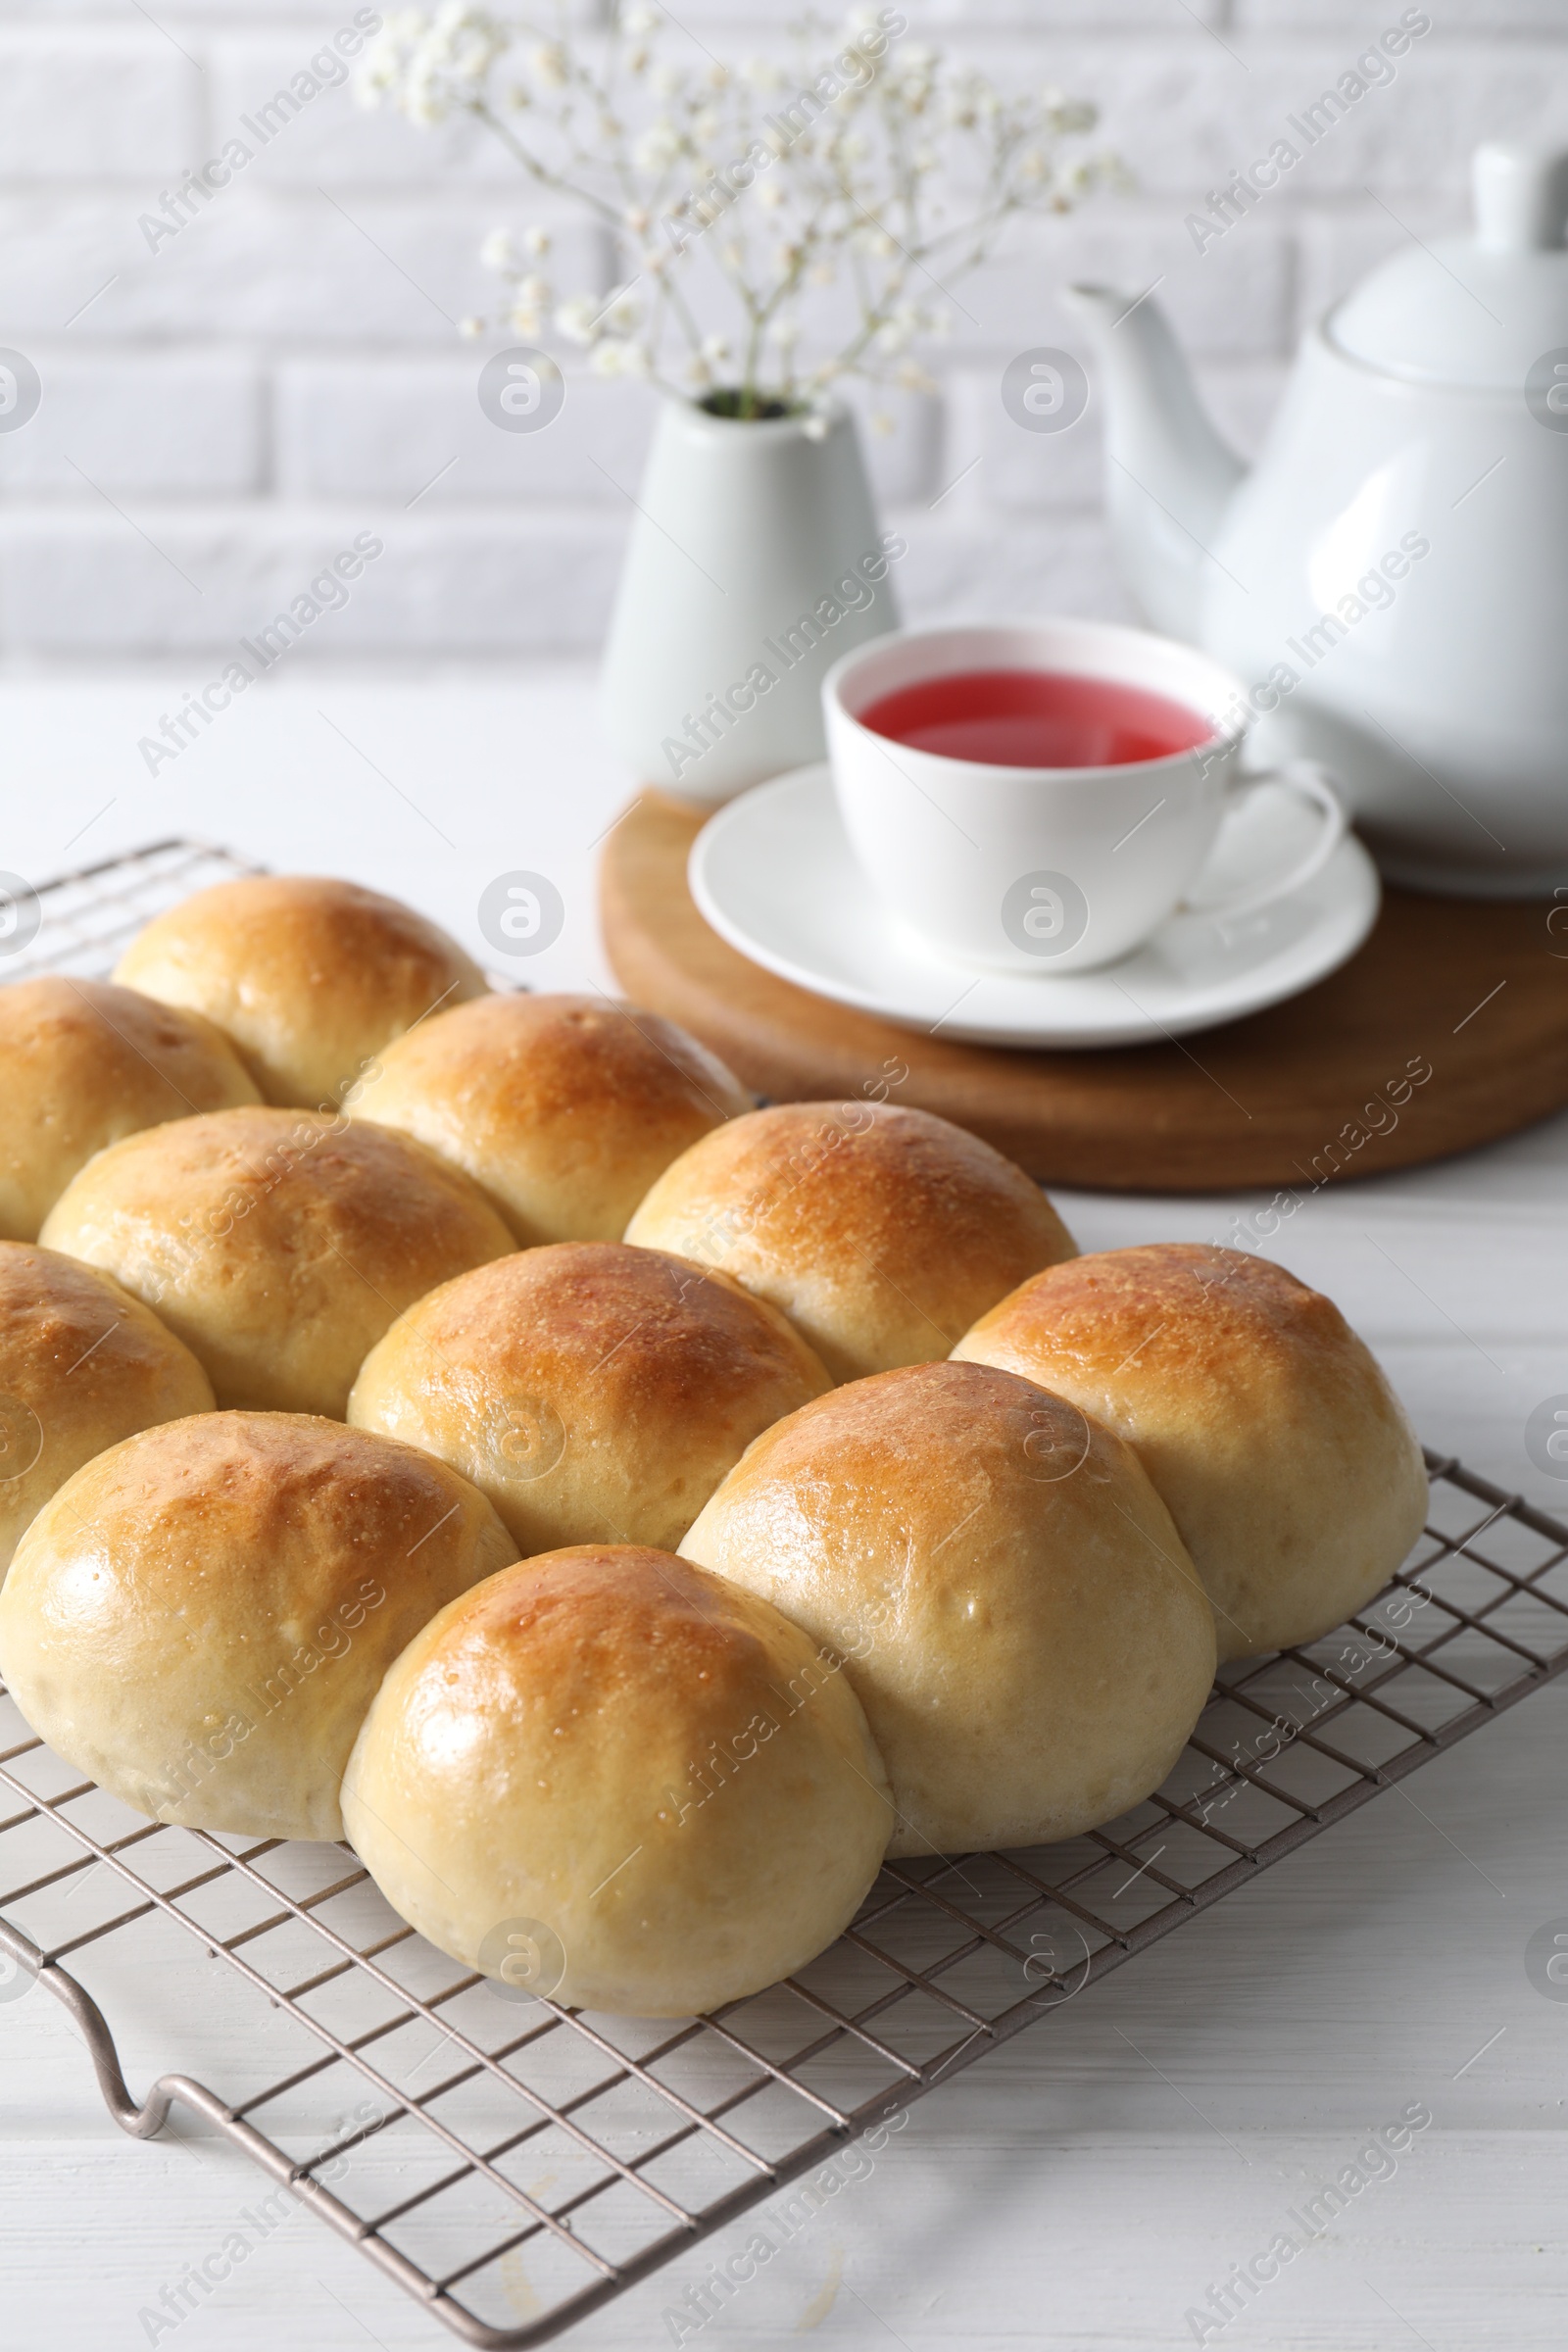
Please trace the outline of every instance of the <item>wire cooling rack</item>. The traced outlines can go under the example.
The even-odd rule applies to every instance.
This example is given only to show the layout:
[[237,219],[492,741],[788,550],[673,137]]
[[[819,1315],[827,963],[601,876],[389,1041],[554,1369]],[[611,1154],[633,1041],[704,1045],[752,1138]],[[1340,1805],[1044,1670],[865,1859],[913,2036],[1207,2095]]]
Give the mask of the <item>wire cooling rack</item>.
[[[113,2116],[134,2137],[155,2135],[176,2102],[190,2107],[467,2343],[500,2349],[541,2343],[820,2165],[854,2135],[895,2115],[1568,1668],[1568,1526],[1431,1454],[1432,1519],[1409,1561],[1372,1607],[1318,1643],[1226,1669],[1174,1774],[1160,1791],[1115,1825],[1049,1849],[887,1864],[850,1932],[795,1979],[711,2016],[669,2025],[576,2013],[462,1971],[398,1920],[346,1846],[244,1841],[147,1822],[79,1779],[35,1739],[0,1690],[0,1998],[46,1986],[76,2019]],[[137,922],[196,884],[246,869],[220,853],[172,842],[61,884],[31,950],[10,968],[101,970]],[[108,2011],[152,2010],[172,2035],[202,2006],[214,1958],[247,1986],[253,2010],[213,2083],[167,2073],[139,2102],[126,2085]]]
[[[158,2132],[175,2101],[193,2108],[469,2344],[498,2348],[540,2344],[1040,2019],[1568,1667],[1568,1527],[1432,1456],[1433,1520],[1406,1568],[1370,1609],[1319,1643],[1226,1671],[1176,1772],[1160,1792],[1118,1823],[1066,1844],[1021,1852],[887,1864],[850,1932],[795,1979],[712,2016],[672,2025],[586,2015],[499,1990],[442,1956],[395,1917],[347,1847],[228,1839],[146,1822],[69,1772],[0,1696],[0,1994],[35,1975],[76,2018],[115,2120],[139,2138]],[[256,2015],[214,2084],[170,2073],[139,2103],[126,2086],[110,2023],[79,1978],[89,1960],[103,2001],[156,1970],[175,2014],[205,1994],[203,1945],[249,1985]]]
[[0,895],[8,920],[0,926],[0,983],[56,972],[90,978],[106,977],[123,949],[150,918],[200,888],[263,870],[226,851],[184,839],[172,838],[82,868],[20,895],[9,890],[16,877],[0,877],[6,886]]

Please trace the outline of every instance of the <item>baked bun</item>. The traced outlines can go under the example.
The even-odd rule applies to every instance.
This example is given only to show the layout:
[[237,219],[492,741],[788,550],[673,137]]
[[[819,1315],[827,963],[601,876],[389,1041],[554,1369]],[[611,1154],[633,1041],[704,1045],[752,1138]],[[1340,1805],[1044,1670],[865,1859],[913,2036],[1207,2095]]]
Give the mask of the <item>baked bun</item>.
[[179,1121],[124,1139],[88,1164],[51,1211],[42,1236],[48,1246],[104,1268],[155,1309],[205,1365],[220,1405],[321,1413],[342,1418],[359,1363],[402,1310],[439,1282],[513,1248],[506,1227],[467,1179],[402,1135],[342,1120],[257,1105]]
[[336,1106],[387,1045],[438,1010],[485,993],[488,984],[476,963],[437,926],[399,902],[343,880],[299,876],[257,876],[217,884],[150,921],[122,956],[113,977],[161,1001],[204,1013],[232,1038],[268,1102],[308,1107]]
[[485,1191],[522,1246],[564,1240],[617,1240],[650,1185],[677,1155],[718,1124],[752,1108],[752,1100],[724,1065],[685,1031],[657,1015],[604,999],[567,995],[492,994],[439,1014],[388,1048],[352,1100],[353,1114],[402,1129],[466,1170]]
[[350,1839],[393,1908],[442,1950],[521,1991],[595,2010],[649,2017],[688,2016],[760,1990],[806,1964],[847,1926],[876,1877],[892,1819],[883,1770],[850,1683],[802,1632],[759,1599],[653,1548],[581,1545],[520,1563],[450,1605],[417,1636],[386,1675],[344,1778],[343,1810]]
[[907,1855],[1025,1846],[1066,1838],[1122,1814],[1159,1785],[1175,1763],[1210,1690],[1216,1654],[1211,1610],[1170,1517],[1131,1449],[1069,1404],[1016,1376],[976,1365],[945,1363],[906,1367],[839,1389],[762,1434],[710,1500],[683,1542],[682,1554],[774,1603],[818,1642],[841,1652],[889,1773],[899,1819],[889,1853]]
[[137,1430],[213,1409],[213,1390],[197,1359],[149,1310],[109,1276],[50,1250],[0,1241],[0,1579],[24,1531],[52,1494],[88,1460]]
[[733,1120],[695,1144],[658,1179],[626,1228],[625,1240],[717,1266],[787,1313],[839,1381],[943,1356],[981,1312],[1033,1272],[1074,1253],[1074,1244],[1045,1195],[1020,1168],[976,1137],[925,1111],[884,1105],[818,1103],[778,1105]]
[[23,1540],[0,1596],[0,1673],[31,1728],[70,1763],[140,1813],[168,1822],[251,1837],[333,1839],[343,1836],[338,1788],[353,1743],[386,1668],[437,1609],[516,1556],[485,1499],[446,1466],[391,1442],[312,1417],[212,1412],[134,1436],[84,1466],[46,1506]]
[[178,1010],[123,987],[62,976],[47,976],[0,987],[0,1238],[33,1242],[53,1202],[90,1156],[128,1134],[187,1115],[260,1102],[260,1095],[224,1034],[202,1016]]
[[954,1352],[957,1359],[1004,1367],[1069,1397],[1132,1445],[1167,1506],[1213,1602],[1222,1660],[1305,1642],[1336,1627],[1376,1594],[1401,1564],[1425,1524],[1428,1488],[1419,1443],[1377,1362],[1332,1302],[1264,1258],[1203,1245],[1152,1245],[1087,1256],[1038,1275],[981,1319]]
[[349,1398],[348,1419],[421,1446],[451,1463],[486,1493],[525,1555],[569,1544],[628,1542],[671,1550],[752,1438],[830,1386],[823,1366],[782,1315],[726,1278],[662,1252],[609,1243],[552,1245],[517,1253],[461,1276],[411,1306],[369,1353]]

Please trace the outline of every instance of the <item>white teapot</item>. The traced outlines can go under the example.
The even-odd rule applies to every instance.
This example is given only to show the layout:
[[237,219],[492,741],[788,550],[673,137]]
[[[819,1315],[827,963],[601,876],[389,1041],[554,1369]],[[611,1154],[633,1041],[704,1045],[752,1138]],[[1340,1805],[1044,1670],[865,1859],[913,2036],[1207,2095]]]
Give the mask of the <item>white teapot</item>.
[[1107,508],[1125,575],[1154,627],[1201,644],[1247,682],[1260,761],[1305,754],[1325,761],[1346,784],[1360,827],[1391,879],[1432,891],[1500,897],[1546,895],[1568,875],[1568,154],[1492,142],[1474,155],[1474,235],[1405,248],[1376,269],[1308,334],[1257,466],[1249,473],[1205,418],[1182,356],[1158,308],[1099,286],[1076,287],[1071,298],[1096,328],[1107,394]]

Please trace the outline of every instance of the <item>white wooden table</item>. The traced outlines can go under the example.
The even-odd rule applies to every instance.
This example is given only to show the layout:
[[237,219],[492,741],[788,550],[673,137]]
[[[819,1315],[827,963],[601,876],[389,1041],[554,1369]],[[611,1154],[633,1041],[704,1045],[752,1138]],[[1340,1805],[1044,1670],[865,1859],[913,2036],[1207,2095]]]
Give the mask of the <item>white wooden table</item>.
[[[783,2346],[804,2332],[846,2344],[1113,2351],[1193,2343],[1187,2313],[1406,2105],[1425,2101],[1434,2125],[1212,2343],[1284,2352],[1563,2347],[1568,2335],[1568,2005],[1542,1998],[1524,1973],[1529,1934],[1568,1908],[1568,1689],[1555,1686],[1385,1796],[916,2109],[880,2159],[702,2331],[705,2345]],[[598,744],[585,678],[359,680],[298,671],[247,697],[153,782],[134,748],[188,680],[147,676],[89,687],[17,681],[0,689],[0,866],[37,879],[163,835],[191,832],[282,868],[342,872],[413,899],[494,965],[475,919],[483,884],[515,868],[548,873],[566,904],[563,935],[518,975],[545,987],[608,981],[593,918],[593,848],[629,790]],[[191,2133],[137,2146],[110,2126],[67,2018],[37,1991],[0,2010],[0,2343],[7,2352],[118,2352],[177,2333],[181,2352],[346,2352],[369,2339],[394,2352],[449,2339],[358,2257],[302,2214],[291,2218],[176,2331],[141,2320],[168,2281],[223,2241],[260,2180],[236,2154]],[[1434,1170],[1337,1189],[1303,1208],[1277,1245],[1293,1269],[1336,1298],[1383,1358],[1428,1442],[1549,1509],[1568,1510],[1568,1491],[1526,1460],[1522,1428],[1536,1403],[1568,1386],[1568,1118]],[[1224,1235],[1236,1201],[1071,1196],[1059,1202],[1083,1247]],[[230,2021],[215,1966],[213,2003],[172,2051],[154,1987],[123,1987],[122,2046],[135,2087],[173,2062],[218,2076]],[[667,2309],[747,2232],[744,2223],[564,2339],[592,2352],[675,2341]]]

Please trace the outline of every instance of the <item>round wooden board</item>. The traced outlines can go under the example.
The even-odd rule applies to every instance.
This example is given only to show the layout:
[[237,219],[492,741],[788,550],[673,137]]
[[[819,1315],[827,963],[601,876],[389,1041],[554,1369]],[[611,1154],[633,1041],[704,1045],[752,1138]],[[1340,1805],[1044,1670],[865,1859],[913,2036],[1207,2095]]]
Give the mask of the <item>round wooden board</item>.
[[1568,1103],[1568,930],[1548,932],[1549,904],[1455,901],[1390,890],[1373,936],[1341,970],[1287,1004],[1181,1042],[1071,1054],[999,1049],[936,1038],[829,1002],[770,975],[723,943],[699,915],[686,885],[687,857],[705,814],[650,790],[633,803],[609,837],[601,868],[602,916],[609,959],[628,998],[691,1029],[760,1094],[775,1101],[860,1098],[872,1093],[937,1112],[988,1139],[1043,1181],[1132,1191],[1203,1191],[1263,1187],[1310,1189],[1336,1177],[1373,1174],[1445,1156],[1509,1133]]

